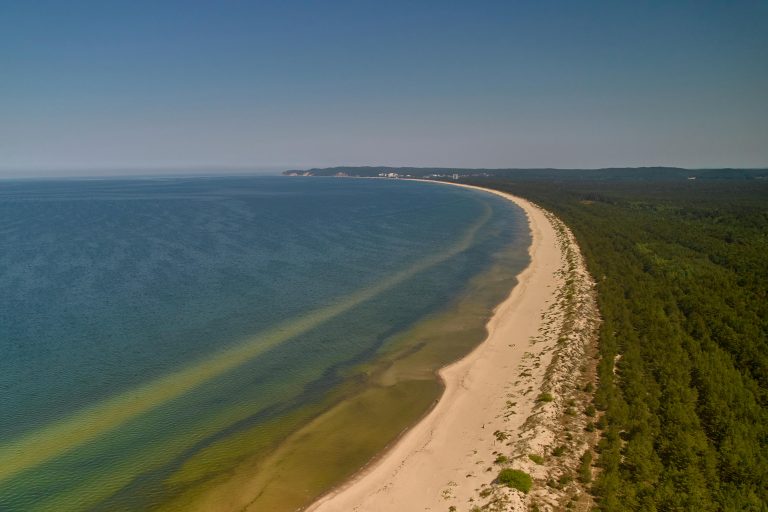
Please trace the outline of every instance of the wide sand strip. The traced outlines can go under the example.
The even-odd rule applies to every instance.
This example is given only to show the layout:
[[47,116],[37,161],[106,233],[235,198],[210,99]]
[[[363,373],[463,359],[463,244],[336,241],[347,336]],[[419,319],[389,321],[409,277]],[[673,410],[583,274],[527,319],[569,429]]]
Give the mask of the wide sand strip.
[[316,512],[347,511],[447,511],[452,504],[460,510],[469,508],[479,488],[494,479],[496,472],[487,470],[493,466],[494,452],[504,448],[498,432],[514,433],[519,431],[536,406],[536,396],[541,382],[526,381],[527,392],[515,392],[520,385],[519,370],[526,360],[536,358],[545,369],[552,356],[543,344],[531,344],[542,330],[545,316],[556,301],[556,292],[562,283],[564,259],[555,229],[545,213],[524,199],[500,192],[483,190],[505,197],[520,206],[527,215],[532,235],[529,266],[518,275],[518,282],[507,299],[498,306],[489,322],[487,339],[465,358],[441,370],[440,375],[445,382],[445,392],[433,410],[398,441],[389,451],[346,484],[323,497],[308,509]]

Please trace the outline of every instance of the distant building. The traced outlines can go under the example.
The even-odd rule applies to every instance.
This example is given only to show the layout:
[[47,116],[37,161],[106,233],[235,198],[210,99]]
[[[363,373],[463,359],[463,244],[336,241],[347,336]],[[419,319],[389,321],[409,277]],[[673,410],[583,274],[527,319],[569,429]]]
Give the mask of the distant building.
[[454,173],[452,176],[453,180],[458,180],[459,178],[459,177],[458,173]]

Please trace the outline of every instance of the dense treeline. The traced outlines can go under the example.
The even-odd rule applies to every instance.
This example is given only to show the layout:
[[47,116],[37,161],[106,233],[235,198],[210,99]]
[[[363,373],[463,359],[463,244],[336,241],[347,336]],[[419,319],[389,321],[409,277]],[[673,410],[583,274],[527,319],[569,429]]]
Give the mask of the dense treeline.
[[596,408],[605,411],[599,422],[602,432],[597,463],[602,470],[593,487],[601,510],[767,510],[768,502],[768,183],[763,180],[635,182],[608,180],[564,181],[515,180],[507,178],[474,178],[472,183],[513,192],[528,198],[559,215],[574,231],[598,285],[599,304],[603,320],[600,336],[599,385],[594,398]]

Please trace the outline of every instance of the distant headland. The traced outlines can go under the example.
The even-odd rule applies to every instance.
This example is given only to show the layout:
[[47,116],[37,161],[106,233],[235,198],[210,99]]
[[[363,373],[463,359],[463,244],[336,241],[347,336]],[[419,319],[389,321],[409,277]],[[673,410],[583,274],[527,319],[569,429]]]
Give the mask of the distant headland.
[[568,181],[577,180],[617,180],[640,181],[651,180],[655,181],[666,180],[674,181],[703,179],[720,180],[768,179],[768,169],[746,169],[728,168],[706,169],[690,169],[675,167],[617,167],[594,169],[517,168],[499,169],[485,169],[424,167],[352,166],[339,166],[326,168],[314,168],[303,170],[286,170],[282,174],[288,176],[364,177],[438,179],[455,179],[485,177],[509,178],[526,181],[543,179]]

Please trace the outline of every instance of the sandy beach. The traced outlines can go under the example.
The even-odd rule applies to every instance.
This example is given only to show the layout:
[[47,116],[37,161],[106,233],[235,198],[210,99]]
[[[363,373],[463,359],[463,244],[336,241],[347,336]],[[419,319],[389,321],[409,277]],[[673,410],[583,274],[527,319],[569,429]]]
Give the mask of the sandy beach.
[[[530,264],[518,277],[518,283],[506,300],[497,307],[488,325],[488,338],[466,357],[439,372],[446,385],[444,393],[432,411],[408,432],[386,453],[347,483],[321,498],[307,509],[315,512],[350,511],[467,510],[491,498],[503,501],[507,509],[523,509],[532,496],[492,484],[501,466],[493,463],[501,453],[509,455],[510,467],[524,469],[538,479],[546,478],[553,469],[545,463],[539,467],[528,459],[528,453],[547,454],[558,435],[555,421],[562,411],[567,388],[583,366],[587,332],[594,327],[591,323],[567,324],[561,300],[565,275],[574,269],[585,278],[583,291],[588,294],[591,284],[580,260],[575,263],[568,255],[573,253],[575,242],[553,216],[524,199],[495,191],[487,191],[512,200],[526,212],[531,231]],[[563,341],[563,327],[573,331],[572,339],[581,340],[580,347],[569,347],[571,361],[556,364],[558,339]],[[556,398],[546,403],[536,399],[544,388],[552,390]],[[545,502],[557,499],[550,492],[539,489],[539,497]]]

